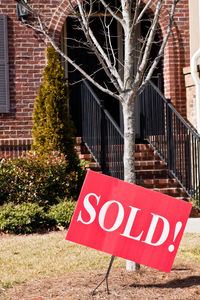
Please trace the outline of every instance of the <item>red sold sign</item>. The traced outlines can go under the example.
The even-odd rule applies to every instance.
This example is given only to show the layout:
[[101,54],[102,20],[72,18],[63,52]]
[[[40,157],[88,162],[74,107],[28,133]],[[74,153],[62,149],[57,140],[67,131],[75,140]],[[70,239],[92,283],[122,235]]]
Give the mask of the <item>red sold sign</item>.
[[185,226],[191,210],[192,205],[184,201],[125,182],[121,180],[97,173],[89,170],[84,182],[66,239],[70,241],[84,245],[117,256],[167,272],[170,272]]

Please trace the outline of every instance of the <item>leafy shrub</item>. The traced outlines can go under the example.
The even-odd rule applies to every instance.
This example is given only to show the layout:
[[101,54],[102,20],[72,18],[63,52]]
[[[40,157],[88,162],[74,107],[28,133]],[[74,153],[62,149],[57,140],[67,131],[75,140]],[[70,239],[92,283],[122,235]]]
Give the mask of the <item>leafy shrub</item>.
[[71,221],[72,216],[76,205],[76,203],[71,201],[63,201],[59,203],[50,207],[48,211],[46,211],[36,203],[24,203],[20,204],[10,203],[0,206],[0,232],[5,232],[19,234],[24,234],[36,232],[42,229],[48,229],[55,228],[57,224],[59,226],[68,227]]
[[22,234],[36,232],[40,228],[46,228],[50,227],[55,224],[54,220],[49,218],[47,215],[39,205],[35,203],[26,203],[15,205],[14,203],[11,203],[0,206],[0,231],[18,234]]
[[76,204],[75,202],[69,201],[63,201],[58,204],[51,206],[48,214],[49,218],[56,222],[57,225],[65,227],[68,227],[71,221],[71,219],[73,215]]
[[76,171],[68,172],[68,162],[65,156],[58,152],[52,152],[48,155],[39,156],[33,152],[29,152],[23,157],[14,160],[8,159],[3,159],[0,163],[0,205],[6,202],[13,202],[16,204],[24,202],[38,203],[41,206],[48,208],[48,206],[58,203],[57,197],[63,199],[66,197],[70,198],[77,199],[82,182]]

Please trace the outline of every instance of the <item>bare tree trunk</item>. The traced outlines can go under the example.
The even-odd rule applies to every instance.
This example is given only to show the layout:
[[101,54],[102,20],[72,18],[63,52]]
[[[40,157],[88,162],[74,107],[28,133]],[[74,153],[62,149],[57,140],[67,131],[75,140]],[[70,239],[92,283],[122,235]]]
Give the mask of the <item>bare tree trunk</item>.
[[135,168],[134,164],[135,144],[135,103],[129,100],[127,102],[126,99],[123,103],[124,126],[124,180],[127,182],[135,184]]
[[[135,102],[134,100],[129,98],[130,99],[124,99],[123,105],[124,127],[124,181],[134,184],[136,183],[135,170]],[[127,260],[126,263],[126,270],[128,271],[132,271],[140,269],[140,265],[134,262]]]

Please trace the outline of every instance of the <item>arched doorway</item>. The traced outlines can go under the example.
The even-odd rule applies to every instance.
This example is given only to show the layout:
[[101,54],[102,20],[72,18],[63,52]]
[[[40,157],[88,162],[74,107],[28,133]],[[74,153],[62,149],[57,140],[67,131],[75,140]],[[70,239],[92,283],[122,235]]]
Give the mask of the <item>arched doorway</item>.
[[[84,44],[85,38],[83,32],[78,29],[78,24],[77,19],[73,16],[68,16],[63,28],[63,39],[65,47],[65,51],[71,59],[75,60],[78,65],[81,65],[88,74],[93,74],[94,79],[101,84],[106,84],[109,88],[113,88],[101,67],[98,60],[93,52],[87,50]],[[70,97],[69,104],[71,113],[77,129],[77,134],[81,136],[81,97],[80,82],[83,76],[69,64],[65,64],[66,75],[70,89]],[[104,101],[105,108],[107,109],[121,129],[123,129],[123,122],[122,111],[120,103],[115,99],[92,86],[92,87],[100,100]],[[113,49],[117,58],[118,69],[123,77],[123,70],[120,63],[123,59],[123,36],[122,29],[118,23],[114,20],[112,20],[110,28]],[[102,45],[106,43],[105,36],[102,27],[102,17],[96,14],[92,19],[91,24],[91,28],[101,44]],[[145,15],[142,24],[142,26],[138,27],[137,35],[135,43],[136,43],[136,56],[139,51],[141,38],[145,36],[151,23]],[[152,79],[157,86],[162,90],[163,86],[162,62],[161,60],[154,74]],[[139,141],[142,137],[141,131],[140,108],[140,102],[136,103],[136,136]],[[156,56],[160,37],[159,32],[155,37],[155,43],[152,48],[150,62],[154,60]],[[108,23],[110,18],[112,17],[106,16]],[[137,58],[136,63],[137,65]]]

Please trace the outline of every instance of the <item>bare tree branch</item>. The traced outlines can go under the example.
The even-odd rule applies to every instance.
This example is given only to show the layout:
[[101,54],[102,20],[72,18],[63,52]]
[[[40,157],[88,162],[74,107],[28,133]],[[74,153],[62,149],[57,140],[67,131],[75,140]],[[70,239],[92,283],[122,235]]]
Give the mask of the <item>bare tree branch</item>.
[[126,25],[126,27],[124,27],[124,30],[128,31],[127,30],[128,27],[130,31],[131,25],[131,18],[132,12],[131,8],[132,6],[131,2],[133,1],[127,0],[121,0],[122,8],[122,14],[124,22]]
[[144,14],[148,8],[149,6],[153,1],[154,0],[149,0],[146,5],[145,5],[143,9],[140,13],[135,22],[135,24],[139,23],[141,20]]
[[116,14],[104,0],[100,0],[100,1],[108,12],[109,12],[111,16],[117,20],[123,27],[124,23],[123,18],[122,20],[119,16],[118,18],[117,12]]
[[154,39],[157,28],[158,22],[160,15],[161,8],[162,6],[163,0],[158,0],[157,3],[156,9],[152,23],[150,30],[150,31],[145,47],[144,53],[140,64],[138,67],[137,73],[135,77],[134,87],[134,90],[137,90],[144,75],[147,64],[149,59],[150,53]]
[[[78,14],[77,17],[82,27],[82,29],[89,44],[91,49],[92,49],[96,56],[99,61],[103,67],[106,74],[113,84],[118,92],[119,93],[121,92],[121,88],[118,83],[116,79],[106,64],[104,60],[99,52],[100,44],[99,47],[95,43],[91,38],[89,30],[90,29],[89,24],[89,15],[85,15],[85,20],[84,25],[81,18],[80,18]],[[109,61],[109,56],[108,59]]]
[[134,14],[133,23],[132,21],[132,26],[131,30],[134,30],[136,24],[137,24],[136,20],[138,17],[139,11],[140,13],[141,5],[141,0],[136,0]]
[[160,59],[164,54],[164,50],[168,40],[169,36],[171,32],[172,27],[174,18],[174,16],[176,5],[179,1],[180,0],[173,0],[172,7],[171,5],[171,10],[169,18],[168,26],[167,27],[167,31],[164,37],[158,53],[147,74],[144,81],[143,82],[139,90],[143,90],[148,81],[150,80],[155,69]]
[[[119,94],[117,94],[105,88],[97,82],[78,65],[73,60],[60,50],[60,49],[56,44],[53,39],[49,34],[42,21],[41,18],[40,14],[36,13],[38,12],[32,8],[29,4],[24,2],[24,0],[21,0],[21,3],[36,17],[38,21],[39,27],[36,27],[28,23],[25,24],[25,26],[29,27],[38,32],[42,33],[56,50],[59,54],[84,76],[84,77],[98,88],[105,93],[106,93],[120,101],[123,101]],[[87,22],[83,15],[83,18],[85,22],[85,26],[87,27]],[[109,70],[108,69],[105,65],[105,71]],[[114,85],[113,79],[112,77],[111,80]],[[108,71],[106,73],[109,75]],[[69,0],[68,1],[71,3],[71,1]],[[100,60],[102,59],[99,56]],[[103,64],[103,61],[100,62]],[[80,2],[79,0],[76,1]]]
[[[149,63],[149,59],[152,46],[155,36],[160,15],[161,10],[164,0],[157,0],[157,4],[152,23],[143,41],[137,60],[137,66],[136,75],[133,74],[134,68],[134,62],[136,58],[136,48],[134,44],[136,37],[137,25],[141,22],[143,17],[147,10],[153,2],[153,0],[149,0],[142,8],[142,0],[135,0],[134,4],[131,0],[121,0],[121,18],[118,14],[120,8],[112,9],[110,4],[106,3],[105,0],[99,0],[105,9],[103,16],[104,16],[104,23],[101,18],[106,43],[106,47],[103,47],[98,40],[91,28],[90,23],[90,19],[93,15],[93,0],[88,0],[87,4],[89,8],[89,12],[85,10],[85,6],[86,1],[76,0],[67,0],[70,6],[72,13],[76,16],[79,21],[81,28],[85,35],[87,42],[85,45],[89,49],[93,51],[104,70],[108,78],[115,87],[117,94],[112,92],[94,80],[93,75],[87,74],[82,67],[72,60],[57,47],[52,37],[49,35],[48,30],[45,26],[39,13],[31,7],[31,5],[23,0],[15,0],[21,3],[31,14],[35,16],[38,21],[38,25],[30,24],[25,25],[43,34],[46,38],[63,57],[86,78],[101,90],[106,93],[113,96],[119,100],[123,99],[120,95],[127,91],[134,96],[138,88],[140,91],[150,79],[158,63],[164,52],[165,47],[171,31],[176,4],[181,0],[173,0],[172,2],[167,31],[164,37],[156,58],[154,60],[150,66]],[[118,21],[121,25],[124,31],[124,62],[119,61],[124,70],[124,75],[123,80],[120,76],[116,63],[118,59],[113,48],[111,37],[110,26],[113,18]],[[107,12],[112,18],[109,24],[106,24]],[[148,71],[146,77],[144,77],[148,66]],[[134,8],[134,14],[131,13]]]
[[151,25],[146,35],[143,39],[143,42],[142,39],[140,39],[141,41],[142,46],[140,50],[139,57],[138,55],[137,70],[138,70],[140,65],[143,58],[143,56],[146,44],[150,34],[151,29]]
[[[111,75],[112,75],[112,79],[111,79],[113,82],[113,77],[122,91],[123,87],[123,83],[117,70],[112,64],[102,47],[97,40],[93,32],[89,26],[87,21],[86,16],[83,11],[83,9],[80,0],[76,0],[77,4],[78,5],[81,18],[81,25],[83,25],[83,29],[86,31],[86,35],[89,40],[93,43],[94,49],[96,49],[101,56],[103,60],[104,60]],[[98,57],[100,57],[99,54]]]
[[[113,20],[113,17],[107,26],[106,21],[106,19],[107,17],[105,13],[104,20],[104,24],[102,24],[104,28],[105,27],[107,29],[107,33],[105,29],[105,34],[106,42],[108,39],[107,50],[108,48],[108,53],[111,52],[113,60],[113,64],[116,68],[116,55],[115,55],[111,39],[111,36],[110,27]],[[109,56],[110,58],[110,55]]]
[[125,0],[121,0],[122,8],[122,13],[125,25],[124,26],[124,69],[124,90],[126,91],[131,89],[132,83],[132,79],[134,67],[134,58],[133,60],[134,52],[134,41],[133,37],[134,37],[133,33],[131,29],[132,23],[132,19],[131,12],[132,14],[131,5],[132,1]]

